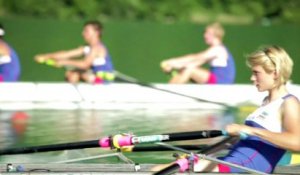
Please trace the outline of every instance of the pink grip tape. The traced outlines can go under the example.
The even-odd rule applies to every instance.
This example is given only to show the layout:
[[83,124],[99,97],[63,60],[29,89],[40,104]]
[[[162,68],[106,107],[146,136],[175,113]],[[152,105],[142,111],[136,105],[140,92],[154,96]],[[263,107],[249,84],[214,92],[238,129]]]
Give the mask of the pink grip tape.
[[107,137],[100,139],[99,142],[99,146],[102,147],[107,148],[105,147],[110,147],[110,139]]
[[180,166],[180,172],[185,172],[188,168],[189,170],[189,163],[187,159],[185,158],[181,158],[183,159],[179,159],[175,162]]
[[132,145],[132,141],[131,140],[132,136],[122,136],[124,137],[120,137],[118,141],[120,147],[125,146],[131,146]]

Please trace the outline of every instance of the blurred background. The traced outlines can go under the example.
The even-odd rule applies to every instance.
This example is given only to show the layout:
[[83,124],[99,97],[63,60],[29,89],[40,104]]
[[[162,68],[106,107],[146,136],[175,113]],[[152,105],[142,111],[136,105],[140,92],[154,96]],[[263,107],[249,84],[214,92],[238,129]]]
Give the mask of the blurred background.
[[300,43],[300,1],[296,0],[179,0],[55,0],[0,0],[0,21],[6,29],[5,39],[14,47],[20,56],[22,67],[21,81],[44,81],[49,82],[64,81],[64,70],[37,64],[33,59],[34,55],[41,53],[70,49],[84,44],[81,34],[82,27],[85,21],[92,19],[100,20],[104,25],[103,41],[108,47],[114,63],[116,70],[146,82],[167,82],[168,76],[161,71],[159,65],[161,60],[193,52],[197,52],[207,47],[203,40],[203,33],[206,24],[217,21],[222,23],[226,29],[225,43],[231,51],[236,61],[237,67],[237,76],[236,83],[249,83],[250,72],[245,63],[245,56],[263,45],[274,44],[284,47],[295,61],[294,72],[292,78],[293,83],[300,84],[299,71],[300,60],[297,58],[300,53],[299,47]]
[[[25,86],[4,86],[0,91],[0,130],[0,149],[27,146],[62,143],[94,139],[117,133],[131,133],[139,135],[213,129],[222,129],[229,123],[235,122],[239,123],[243,122],[245,117],[257,107],[247,101],[237,105],[234,109],[212,109],[200,103],[201,108],[181,108],[185,101],[181,103],[166,103],[175,108],[168,109],[158,104],[157,108],[149,106],[145,103],[139,103],[132,109],[127,106],[134,105],[125,100],[127,96],[134,100],[139,92],[132,88],[133,95],[129,92],[124,91],[125,101],[119,98],[118,93],[104,93],[113,91],[102,91],[103,96],[98,92],[86,97],[94,99],[101,99],[90,105],[100,107],[104,105],[103,109],[86,109],[78,107],[86,102],[79,90],[74,86],[73,92],[60,88],[69,84],[52,83],[55,87],[43,82],[64,82],[64,70],[36,63],[33,58],[37,54],[71,49],[84,44],[81,34],[84,23],[89,20],[99,20],[104,24],[103,41],[109,50],[116,70],[130,76],[134,77],[143,82],[166,83],[170,76],[162,72],[159,65],[161,61],[168,58],[201,51],[207,47],[203,40],[203,33],[206,25],[213,22],[220,22],[224,27],[226,31],[224,43],[230,50],[235,58],[237,71],[236,83],[243,84],[250,84],[250,72],[245,63],[246,55],[265,45],[275,44],[284,47],[293,59],[295,64],[292,79],[293,83],[300,84],[300,68],[300,48],[300,0],[294,0],[0,0],[0,20],[6,31],[4,38],[18,52],[22,67],[21,82],[39,82],[35,83],[24,83]],[[90,149],[10,156],[0,156],[0,163],[35,163],[54,162],[109,153],[112,151],[96,148]],[[149,154],[142,153],[125,155],[138,163],[166,163],[174,161],[174,157],[169,153],[162,154],[158,152]],[[202,91],[198,88],[194,91],[177,91],[182,92],[194,93],[201,96],[221,99],[219,93],[225,96],[227,91]],[[243,100],[250,96],[260,97],[247,89],[247,94],[243,95],[244,91],[231,90],[235,95],[228,100],[229,104],[238,98]],[[186,144],[211,144],[217,140],[189,141]],[[30,108],[30,106],[48,104],[48,102],[59,109],[45,108]],[[79,109],[63,109],[65,102],[68,108],[68,102],[75,104]],[[149,99],[153,96],[169,100],[173,98],[153,94]],[[5,110],[1,110],[2,105],[16,105]],[[118,109],[118,101],[123,102],[125,107]],[[79,101],[73,101],[74,94],[78,95]],[[105,97],[114,97],[118,95],[115,101]],[[103,162],[99,159],[85,162]],[[100,100],[109,100],[106,105]],[[67,102],[60,99],[72,99]],[[100,91],[107,86],[100,86]],[[36,87],[43,90],[36,92]],[[17,98],[9,99],[10,95]]]

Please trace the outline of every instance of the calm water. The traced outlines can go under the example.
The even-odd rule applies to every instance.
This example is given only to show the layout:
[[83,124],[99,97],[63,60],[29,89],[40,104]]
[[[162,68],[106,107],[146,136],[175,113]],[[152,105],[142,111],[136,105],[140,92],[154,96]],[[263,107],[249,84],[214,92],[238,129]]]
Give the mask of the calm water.
[[[139,109],[135,110],[40,110],[18,111],[1,111],[0,116],[0,149],[7,148],[33,146],[71,142],[93,140],[101,138],[105,136],[121,133],[132,133],[138,136],[176,132],[192,131],[210,129],[222,129],[228,123],[235,121],[236,114],[228,113],[224,111],[194,110],[144,109]],[[113,153],[115,151],[98,148],[89,148],[89,149],[58,151],[54,152],[16,155],[12,155],[0,156],[0,163],[44,163],[61,161],[79,158],[87,158],[91,156],[102,155]],[[125,156],[138,163],[169,162],[174,159],[171,152],[145,152],[143,153],[125,153]],[[211,139],[198,141],[180,142],[182,144],[209,144],[215,141]],[[110,158],[106,159],[95,159],[81,162],[102,162],[119,161],[115,158]]]

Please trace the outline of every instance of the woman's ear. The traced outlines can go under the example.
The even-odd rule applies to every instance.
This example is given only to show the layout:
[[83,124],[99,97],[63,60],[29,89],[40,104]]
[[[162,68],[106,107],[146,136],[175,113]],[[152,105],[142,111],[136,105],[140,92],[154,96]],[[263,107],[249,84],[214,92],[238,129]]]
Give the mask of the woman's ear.
[[274,70],[273,73],[275,79],[278,79],[279,77],[279,72],[276,70]]

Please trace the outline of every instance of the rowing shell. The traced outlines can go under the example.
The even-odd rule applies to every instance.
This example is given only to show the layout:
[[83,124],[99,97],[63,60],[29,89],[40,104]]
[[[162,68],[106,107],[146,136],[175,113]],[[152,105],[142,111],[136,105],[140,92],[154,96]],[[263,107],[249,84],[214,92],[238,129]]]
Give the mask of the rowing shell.
[[[19,174],[21,171],[23,175],[36,174],[58,174],[62,175],[69,174],[67,175],[76,174],[94,175],[107,174],[115,174],[119,175],[124,174],[151,174],[155,173],[151,170],[154,166],[158,166],[158,164],[15,164],[11,165],[5,164],[0,164],[0,174],[3,175],[3,174],[12,175],[16,170],[18,168]],[[295,165],[293,166],[278,166],[275,170],[274,174],[299,174],[300,170],[300,165]],[[13,167],[12,171],[8,172],[8,165]],[[186,172],[180,174],[200,174],[198,173]],[[227,175],[223,173],[222,173],[222,175]],[[211,173],[205,173],[208,174],[213,174]],[[215,174],[217,173],[212,173]]]

